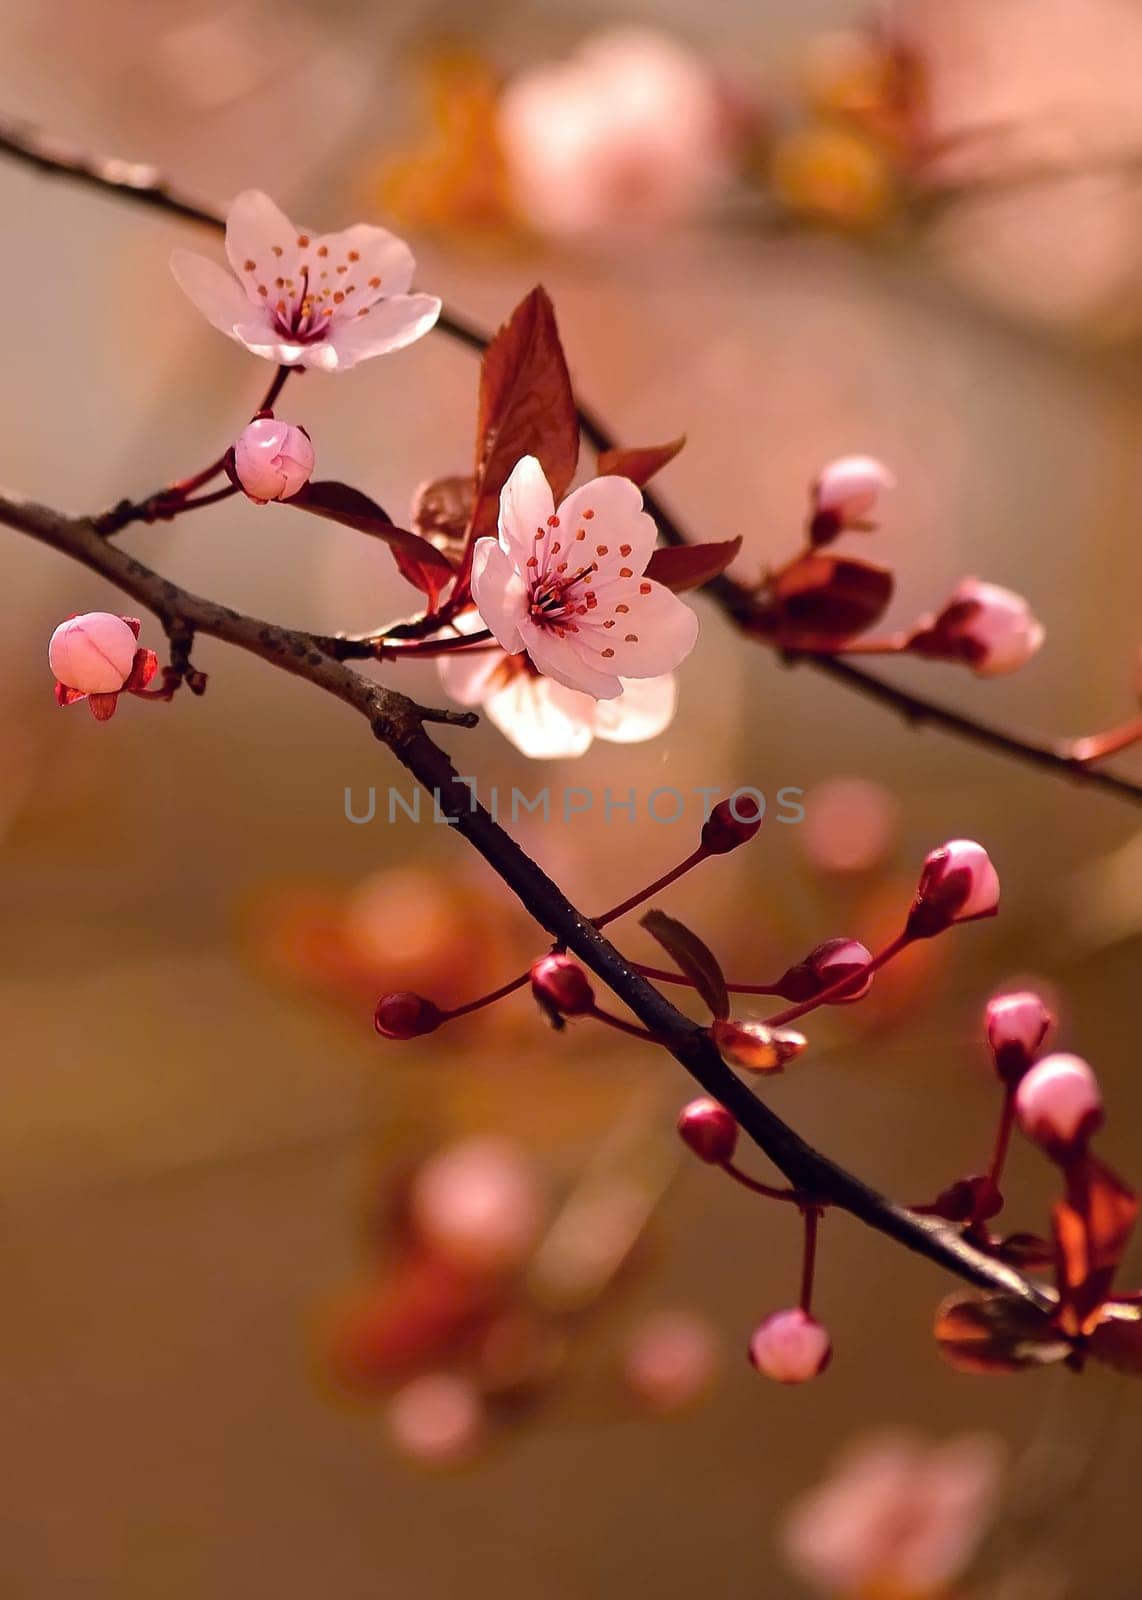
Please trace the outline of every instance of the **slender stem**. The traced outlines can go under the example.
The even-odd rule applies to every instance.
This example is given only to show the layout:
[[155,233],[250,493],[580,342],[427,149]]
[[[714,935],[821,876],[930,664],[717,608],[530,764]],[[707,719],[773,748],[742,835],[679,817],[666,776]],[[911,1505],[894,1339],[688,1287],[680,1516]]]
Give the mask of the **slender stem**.
[[[670,983],[695,988],[693,980],[686,975],[640,963],[635,963],[636,970],[653,981]],[[731,993],[771,996],[780,996],[781,992],[775,985],[734,983],[727,981],[725,985],[727,991]]]
[[1013,1093],[1009,1088],[1005,1094],[998,1124],[994,1146],[987,1173],[989,1180],[998,1188],[1009,1149],[1015,1117],[1015,1102]]
[[731,1160],[721,1163],[722,1170],[741,1186],[758,1195],[779,1201],[800,1204],[802,1197],[797,1190],[789,1188],[779,1188],[763,1183],[746,1173]]
[[618,919],[650,898],[673,884],[708,857],[709,852],[700,846],[682,862],[664,875],[602,915],[593,919],[595,926],[600,929]]
[[444,1020],[453,1020],[480,1010],[521,989],[529,982],[530,968],[498,988],[488,993],[462,1005],[443,1012]]
[[670,1047],[671,1040],[668,1036],[651,1031],[618,1017],[613,1014],[595,1006],[585,1014],[614,1029],[644,1042]]
[[876,955],[862,968],[848,974],[813,997],[765,1019],[766,1026],[773,1027],[785,1026],[861,984],[890,961],[913,941],[907,934],[902,933]]
[[802,1210],[804,1229],[804,1249],[799,1303],[801,1310],[807,1314],[811,1313],[812,1297],[814,1282],[820,1215],[819,1209],[814,1204],[806,1204]]
[[1142,718],[1138,718],[1120,726],[1099,734],[1077,739],[1072,743],[1072,754],[1075,761],[1086,764],[1105,759],[1142,741]]

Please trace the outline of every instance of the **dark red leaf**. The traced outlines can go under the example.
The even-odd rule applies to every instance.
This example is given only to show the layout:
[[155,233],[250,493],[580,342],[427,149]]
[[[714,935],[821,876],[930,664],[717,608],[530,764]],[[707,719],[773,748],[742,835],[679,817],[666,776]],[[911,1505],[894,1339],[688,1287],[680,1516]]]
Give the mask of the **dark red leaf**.
[[774,576],[771,587],[783,630],[835,640],[849,637],[867,629],[881,617],[892,596],[894,584],[893,572],[876,564],[846,557],[814,553],[802,556]]
[[437,548],[417,535],[394,525],[384,510],[360,491],[339,482],[327,480],[307,484],[287,503],[384,541],[392,551],[397,565],[403,576],[428,597],[430,605],[434,605],[441,592],[454,575],[452,565]]
[[1073,1346],[1056,1330],[1048,1313],[999,1293],[978,1294],[957,1293],[944,1300],[937,1310],[934,1333],[942,1355],[958,1370],[979,1374],[1016,1372],[1065,1360]]
[[677,920],[658,910],[650,910],[641,919],[641,924],[669,954],[683,973],[690,978],[715,1018],[726,1018],[729,1013],[729,1000],[724,977],[717,959],[699,937]]
[[598,476],[615,475],[625,477],[642,487],[680,453],[686,441],[684,435],[668,443],[656,446],[617,448],[600,452],[597,463]]
[[412,522],[414,531],[446,553],[456,553],[462,547],[471,518],[475,492],[475,479],[469,475],[453,475],[436,479],[421,485],[414,495],[412,510]]
[[539,458],[557,503],[564,496],[576,469],[579,447],[579,427],[574,395],[550,299],[542,287],[536,287],[519,305],[485,350],[481,373],[476,446],[476,492],[472,518],[473,538],[495,531],[500,492],[520,458],[529,454]]
[[677,593],[702,586],[725,571],[740,551],[742,540],[740,536],[733,540],[723,542],[660,548],[654,551],[646,570],[646,576]]

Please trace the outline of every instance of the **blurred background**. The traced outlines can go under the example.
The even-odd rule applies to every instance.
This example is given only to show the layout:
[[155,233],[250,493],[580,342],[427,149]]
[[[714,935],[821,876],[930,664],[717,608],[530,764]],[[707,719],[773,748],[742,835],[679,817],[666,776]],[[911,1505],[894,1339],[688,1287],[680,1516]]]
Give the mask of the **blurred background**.
[[[743,1359],[750,1329],[797,1292],[795,1222],[679,1154],[671,1129],[689,1085],[672,1062],[586,1028],[552,1036],[524,995],[414,1046],[381,1046],[370,1025],[377,994],[406,986],[453,1004],[507,979],[543,945],[527,918],[446,830],[385,817],[389,765],[349,713],[208,640],[195,647],[210,692],[163,707],[128,701],[110,728],[54,706],[43,643],[63,615],[119,604],[105,585],[6,534],[0,641],[0,1024],[3,1032],[0,1425],[5,1433],[0,1588],[12,1597],[600,1597],[634,1592],[785,1600],[813,1592],[788,1543],[788,1509],[854,1440],[887,1423],[936,1441],[982,1429],[1002,1447],[1002,1488],[963,1536],[965,1570],[904,1592],[870,1569],[862,1600],[975,1594],[1135,1600],[1142,1563],[1134,1500],[1141,1459],[1137,1392],[1106,1371],[971,1380],[943,1366],[929,1333],[942,1276],[839,1215],[824,1226],[818,1303],[838,1352],[821,1382],[791,1391],[763,1382]],[[689,435],[661,490],[697,535],[743,538],[743,578],[794,552],[813,472],[839,453],[879,455],[900,480],[867,553],[898,571],[892,622],[906,625],[971,572],[1028,595],[1048,642],[1024,673],[994,682],[918,661],[881,669],[969,712],[1039,733],[1090,733],[1136,715],[1142,512],[1142,7],[1133,0],[915,0],[883,14],[837,0],[448,5],[406,0],[5,0],[0,9],[0,108],[93,148],[149,162],[211,202],[260,185],[309,226],[382,220],[415,242],[419,285],[491,327],[540,279],[553,295],[576,384],[629,444]],[[983,840],[1004,880],[1003,916],[912,953],[858,1006],[811,1020],[812,1051],[764,1094],[805,1136],[897,1197],[917,1201],[987,1158],[997,1098],[981,1039],[982,1003],[1000,983],[1036,981],[1058,1006],[1061,1042],[1095,1064],[1111,1111],[1105,1152],[1127,1175],[1140,1171],[1138,1048],[1130,1001],[1142,937],[1142,839],[1132,809],[916,728],[741,643],[701,600],[703,631],[670,731],[646,746],[597,745],[577,763],[530,764],[490,724],[445,736],[462,769],[508,787],[755,786],[775,809],[753,849],[709,865],[667,896],[743,980],[769,977],[834,933],[880,943],[902,914],[924,852],[950,836]],[[1,163],[7,317],[0,482],[62,506],[96,508],[191,471],[231,439],[264,387],[264,369],[201,322],[166,270],[171,247],[215,238]],[[414,598],[380,548],[288,509],[233,503],[122,540],[179,582],[251,612],[322,631],[363,628],[412,609]],[[420,482],[468,465],[478,368],[469,353],[440,335],[341,378],[294,380],[281,410],[314,433],[320,472],[359,484],[400,519]],[[690,852],[697,823],[651,824],[519,821],[518,836],[580,904],[601,908]],[[610,166],[608,31],[621,26],[646,94],[622,126],[632,159]],[[1014,1152],[1012,1225],[1041,1227],[1051,1176],[1023,1147]],[[381,801],[373,824],[346,821],[344,794],[374,785]],[[777,790],[804,789],[806,821],[776,822]],[[434,668],[405,668],[420,699],[442,695]],[[633,925],[623,947],[654,959]]]

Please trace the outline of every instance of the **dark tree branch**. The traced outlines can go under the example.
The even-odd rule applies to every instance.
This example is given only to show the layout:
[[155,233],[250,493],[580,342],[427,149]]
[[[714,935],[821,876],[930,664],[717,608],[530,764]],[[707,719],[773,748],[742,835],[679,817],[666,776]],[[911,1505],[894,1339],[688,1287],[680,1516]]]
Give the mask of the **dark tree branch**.
[[[788,662],[808,665],[912,723],[926,723],[963,740],[1051,774],[1137,804],[1142,803],[1142,784],[1085,763],[1073,753],[1080,741],[1036,740],[985,722],[895,686],[860,667],[828,654],[789,654]],[[28,125],[0,117],[0,152],[45,174],[73,181],[131,200],[140,205],[219,231],[225,230],[225,218],[219,211],[174,188],[151,165],[96,157],[69,143],[46,135]],[[705,592],[719,604],[728,617],[747,630],[757,615],[756,603],[748,590],[724,576],[705,586]],[[438,320],[441,330],[479,354],[485,349],[490,337],[465,317],[446,307]],[[689,543],[682,527],[653,491],[645,491],[645,503],[668,544]],[[597,452],[614,448],[617,440],[594,411],[579,405],[579,420],[585,437]]]
[[420,783],[543,928],[574,953],[619,996],[647,1028],[670,1039],[670,1051],[704,1089],[728,1108],[745,1132],[799,1190],[838,1207],[966,1281],[1044,1308],[1052,1303],[1047,1290],[971,1245],[947,1222],[915,1214],[889,1200],[809,1145],[748,1089],[725,1064],[706,1033],[655,990],[475,799],[470,785],[460,780],[449,757],[424,731],[426,719],[472,725],[472,714],[430,712],[323,653],[315,635],[258,620],[182,589],[101,537],[91,518],[69,516],[14,496],[0,494],[0,522],[85,565],[155,614],[170,634],[203,634],[243,649],[331,694],[366,717],[374,733]]

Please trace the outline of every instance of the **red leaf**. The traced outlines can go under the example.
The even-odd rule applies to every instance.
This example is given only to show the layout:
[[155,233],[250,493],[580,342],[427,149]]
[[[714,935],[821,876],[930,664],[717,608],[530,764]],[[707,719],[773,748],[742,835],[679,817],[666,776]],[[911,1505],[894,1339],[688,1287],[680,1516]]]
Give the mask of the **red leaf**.
[[813,553],[802,556],[773,576],[772,591],[784,629],[834,640],[851,636],[867,629],[881,617],[892,596],[895,581],[891,571],[876,564],[845,557]]
[[1096,1358],[1119,1371],[1132,1376],[1142,1376],[1142,1306],[1112,1300],[1102,1307],[1098,1322],[1087,1342],[1087,1348]]
[[114,714],[117,708],[118,700],[118,691],[109,693],[95,693],[88,695],[87,702],[93,716],[97,720],[101,722],[109,720]]
[[686,441],[684,435],[668,443],[656,446],[617,448],[600,452],[597,463],[598,476],[615,475],[625,477],[642,487],[680,453]]
[[500,493],[519,459],[529,454],[539,458],[558,504],[574,476],[579,450],[579,427],[574,395],[550,300],[543,287],[536,287],[520,304],[486,349],[481,370],[476,449],[476,493],[472,516],[472,539],[495,531]]
[[155,652],[147,648],[141,648],[136,651],[133,661],[131,671],[123,686],[125,690],[132,692],[145,689],[157,673],[159,667],[158,658]]
[[328,480],[308,483],[287,503],[384,541],[392,551],[397,565],[403,576],[428,597],[430,605],[434,607],[440,593],[454,575],[453,568],[445,556],[424,538],[395,526],[382,508],[361,492],[343,483]]
[[1062,1361],[1071,1353],[1072,1345],[1057,1332],[1048,1313],[998,1293],[977,1294],[957,1293],[944,1300],[937,1310],[934,1333],[942,1355],[958,1370],[977,1374],[1010,1373]]
[[1075,1334],[1089,1331],[1099,1307],[1105,1301],[1137,1219],[1139,1204],[1136,1196],[1111,1169],[1089,1154],[1069,1168],[1067,1197],[1052,1208],[1063,1327]]
[[660,548],[654,551],[646,570],[646,577],[662,584],[676,593],[700,587],[725,571],[740,551],[742,540],[740,536],[731,541]]
[[684,974],[689,977],[715,1018],[726,1018],[729,1013],[729,1000],[724,977],[717,959],[699,937],[681,923],[658,910],[650,910],[641,919],[641,924],[669,954]]
[[415,531],[447,554],[462,548],[471,519],[475,493],[475,479],[469,475],[452,475],[426,482],[417,489],[413,499],[412,522]]

